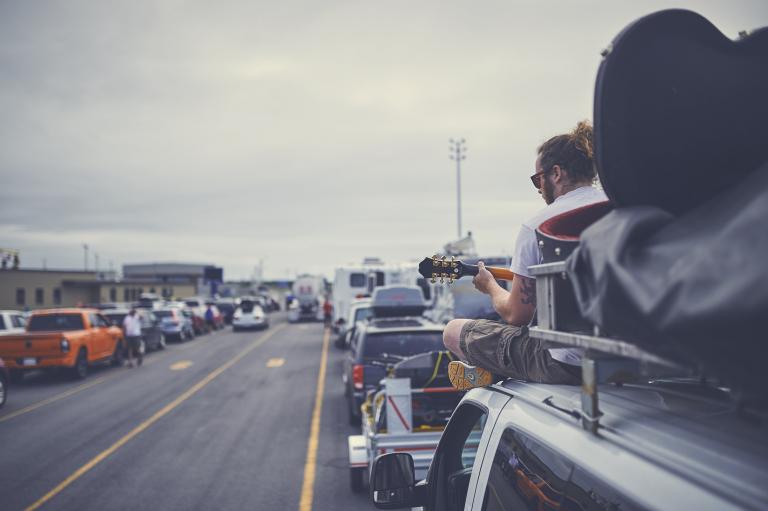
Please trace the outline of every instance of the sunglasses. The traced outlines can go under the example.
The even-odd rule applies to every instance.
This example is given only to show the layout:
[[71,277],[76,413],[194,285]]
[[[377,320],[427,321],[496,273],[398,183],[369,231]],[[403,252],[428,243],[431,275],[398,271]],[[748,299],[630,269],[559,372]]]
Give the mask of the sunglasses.
[[530,176],[531,181],[537,190],[541,188],[541,179],[551,168],[549,170],[545,170],[541,172],[538,172]]

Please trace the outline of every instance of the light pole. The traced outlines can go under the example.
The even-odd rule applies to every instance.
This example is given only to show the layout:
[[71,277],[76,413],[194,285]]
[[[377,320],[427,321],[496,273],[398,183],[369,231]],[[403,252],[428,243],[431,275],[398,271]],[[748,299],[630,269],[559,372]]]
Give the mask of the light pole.
[[89,248],[87,244],[83,244],[82,246],[84,250],[84,270],[87,271],[88,269],[88,248]]
[[463,138],[456,140],[451,138],[449,141],[450,153],[449,157],[456,162],[457,201],[457,217],[458,239],[462,239],[461,197],[461,180],[460,176],[461,166],[461,161],[466,159],[466,142]]

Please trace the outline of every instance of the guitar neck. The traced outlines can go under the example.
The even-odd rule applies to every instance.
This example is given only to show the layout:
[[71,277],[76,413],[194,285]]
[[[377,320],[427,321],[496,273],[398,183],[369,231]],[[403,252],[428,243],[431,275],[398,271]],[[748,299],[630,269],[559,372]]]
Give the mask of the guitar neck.
[[[504,268],[486,266],[485,268],[497,279],[503,280],[512,281],[514,277],[514,273],[508,269]],[[464,274],[473,276],[477,275],[479,271],[479,267],[476,265],[471,265],[463,263]]]

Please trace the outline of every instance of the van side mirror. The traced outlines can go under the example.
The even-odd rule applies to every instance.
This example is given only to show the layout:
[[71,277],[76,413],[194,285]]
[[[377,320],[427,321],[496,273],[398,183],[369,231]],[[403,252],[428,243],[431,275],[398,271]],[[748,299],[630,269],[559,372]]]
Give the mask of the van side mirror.
[[378,456],[375,460],[372,468],[371,485],[371,497],[375,506],[380,509],[399,509],[423,506],[425,492],[421,491],[426,488],[420,484],[417,488],[415,480],[414,462],[412,456],[407,453],[390,453]]

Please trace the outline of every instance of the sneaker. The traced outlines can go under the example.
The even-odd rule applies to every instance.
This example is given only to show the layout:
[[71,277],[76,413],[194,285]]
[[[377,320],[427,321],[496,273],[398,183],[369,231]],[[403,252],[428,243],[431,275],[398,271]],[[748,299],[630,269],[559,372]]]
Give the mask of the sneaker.
[[461,361],[451,361],[448,366],[448,376],[451,383],[457,390],[466,390],[477,387],[481,387],[489,385],[493,382],[492,373],[485,369],[478,367],[469,365]]

